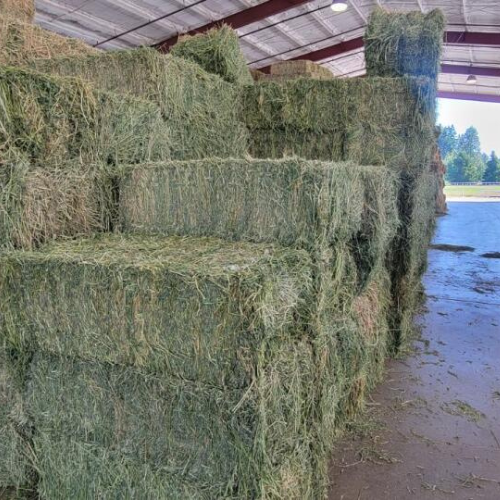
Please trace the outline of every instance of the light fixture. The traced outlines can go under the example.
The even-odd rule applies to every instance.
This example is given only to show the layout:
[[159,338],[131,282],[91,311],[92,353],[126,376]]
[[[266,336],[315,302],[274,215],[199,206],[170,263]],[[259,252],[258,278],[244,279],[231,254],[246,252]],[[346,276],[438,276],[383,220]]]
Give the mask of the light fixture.
[[471,74],[467,77],[466,83],[469,85],[473,85],[477,83],[477,79],[475,75]]
[[332,11],[337,12],[343,12],[347,10],[348,6],[347,1],[345,0],[332,0],[331,7]]

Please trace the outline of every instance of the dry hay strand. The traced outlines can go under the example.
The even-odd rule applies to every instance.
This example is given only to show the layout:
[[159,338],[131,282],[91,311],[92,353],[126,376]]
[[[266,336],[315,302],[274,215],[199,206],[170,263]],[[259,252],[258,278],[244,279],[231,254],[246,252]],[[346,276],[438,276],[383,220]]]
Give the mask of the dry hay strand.
[[14,20],[17,20],[29,23],[33,22],[35,13],[35,0],[0,0],[0,18],[4,19],[7,18]]
[[2,18],[0,21],[0,63],[6,65],[27,65],[32,61],[38,59],[50,59],[54,57],[72,57],[95,53],[99,52],[89,46],[83,41],[62,36],[44,29],[38,26],[19,21],[13,20],[9,18]]
[[239,85],[247,85],[252,83],[252,76],[249,69],[244,55],[240,47],[238,34],[229,26],[223,25],[222,27],[210,29],[209,31],[191,36],[189,35],[181,36],[178,41],[172,48],[170,52],[174,56],[181,57],[192,61],[200,65],[206,71],[218,75],[226,81],[232,83]]

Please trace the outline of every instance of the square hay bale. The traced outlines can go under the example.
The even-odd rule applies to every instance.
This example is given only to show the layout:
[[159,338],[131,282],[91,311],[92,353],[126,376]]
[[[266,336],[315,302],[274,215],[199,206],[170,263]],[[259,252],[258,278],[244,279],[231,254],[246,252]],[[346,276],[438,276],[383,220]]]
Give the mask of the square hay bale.
[[57,354],[163,371],[188,380],[202,380],[217,387],[238,386],[251,382],[260,347],[268,340],[300,335],[297,320],[306,314],[311,285],[311,263],[307,252],[249,243],[231,243],[209,238],[169,238],[138,236],[101,235],[95,238],[52,243],[35,252],[6,251],[1,257],[1,293],[3,324],[2,334],[11,346],[21,351],[38,348]]
[[289,61],[282,61],[271,65],[270,70],[270,76],[275,77],[281,76],[282,77],[296,77],[302,75],[306,77],[322,79],[333,79],[333,75],[329,69],[309,60],[291,60]]
[[419,12],[390,12],[377,7],[371,14],[364,38],[366,63],[368,76],[379,76],[396,77],[408,75],[413,76],[424,76],[430,78],[436,85],[440,67],[440,61],[446,20],[441,10],[435,9],[426,14]]
[[52,77],[24,69],[6,67],[0,69],[0,101],[2,105],[0,111],[0,159],[4,159],[10,149],[16,149],[30,161],[42,164],[57,164],[74,158],[84,162],[122,163],[169,158],[169,135],[161,116],[159,108],[153,103],[146,101],[93,90],[90,86],[74,79]]
[[204,33],[200,33],[192,36],[190,35],[181,36],[170,52],[172,55],[190,60],[200,65],[206,71],[218,75],[226,81],[238,85],[252,84],[252,77],[244,55],[240,47],[238,34],[228,25],[224,25],[218,28],[214,28]]
[[65,56],[69,57],[100,52],[80,40],[59,35],[32,24],[15,20],[8,17],[2,17],[0,20],[0,64],[12,66],[27,65],[32,61],[36,59],[49,59],[53,57],[60,57]]
[[317,499],[324,492],[314,481],[315,446],[312,419],[314,385],[311,347],[307,342],[288,339],[271,340],[261,347],[252,380],[240,387],[224,390],[206,383],[162,374],[144,374],[133,368],[44,355],[35,355],[27,400],[36,430],[34,444],[36,465],[40,472],[39,492],[43,498],[68,498],[79,492],[86,497],[100,496],[118,498],[137,495],[148,498],[233,498],[238,499],[263,498]]
[[32,166],[20,160],[6,163],[0,171],[0,247],[10,247],[31,249],[48,240],[61,237],[72,237],[106,230],[110,228],[109,213],[110,201],[112,197],[111,187],[103,168],[92,166],[84,166],[77,163],[64,165],[58,168]]
[[29,427],[25,413],[22,395],[23,389],[21,380],[22,370],[20,360],[13,359],[13,353],[4,347],[2,342],[0,346],[0,489],[7,488],[18,490],[29,485],[31,479],[28,458],[28,451],[24,437],[29,433]]
[[9,18],[27,22],[29,23],[33,21],[35,13],[35,0],[0,0],[0,18]]
[[240,90],[235,86],[223,81],[220,77],[207,73],[195,63],[176,57],[163,55],[154,49],[143,48],[132,50],[107,52],[96,55],[36,61],[34,65],[38,70],[65,76],[74,76],[90,82],[98,88],[153,101],[160,106],[163,117],[170,131],[171,154],[173,159],[186,159],[212,157],[243,157],[247,151],[247,131],[241,119],[240,100]]
[[365,197],[363,181],[364,170],[353,163],[330,163],[292,158],[284,160],[219,159],[177,161],[124,167],[119,174],[120,199],[119,203],[120,225],[125,232],[156,233],[167,235],[213,236],[225,239],[273,243],[317,252],[354,237],[362,224],[362,214]]
[[[425,80],[382,78],[323,80],[300,79],[279,83],[258,81],[254,86],[245,88],[244,99],[245,120],[250,131],[250,152],[255,157],[279,158],[288,155],[295,155],[307,158],[338,161],[350,159],[362,164],[387,165],[397,170],[405,169],[418,171],[423,167],[418,153],[433,136],[433,94],[429,89],[429,82]],[[416,136],[411,149],[407,147],[409,134]]]

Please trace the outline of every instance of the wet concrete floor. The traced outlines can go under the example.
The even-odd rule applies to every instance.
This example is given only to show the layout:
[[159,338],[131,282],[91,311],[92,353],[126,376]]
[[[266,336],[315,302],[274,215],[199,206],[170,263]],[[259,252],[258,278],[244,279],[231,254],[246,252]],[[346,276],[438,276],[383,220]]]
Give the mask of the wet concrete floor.
[[[500,500],[500,258],[490,258],[500,251],[500,203],[478,203],[454,202],[449,204],[449,215],[439,218],[434,240],[435,248],[429,251],[429,268],[424,280],[428,297],[425,310],[417,320],[423,330],[410,355],[389,363],[385,380],[372,395],[362,427],[336,445],[331,464],[329,500],[409,500],[422,499],[479,500]],[[453,246],[470,246],[472,251],[456,251]]]

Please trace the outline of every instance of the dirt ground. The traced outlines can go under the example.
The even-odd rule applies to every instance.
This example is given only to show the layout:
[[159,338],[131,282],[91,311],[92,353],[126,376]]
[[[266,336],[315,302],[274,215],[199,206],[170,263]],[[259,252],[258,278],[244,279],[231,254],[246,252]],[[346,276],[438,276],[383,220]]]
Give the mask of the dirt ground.
[[[421,327],[421,336],[408,356],[389,363],[385,380],[373,394],[362,423],[354,428],[352,434],[338,443],[332,457],[329,500],[404,500],[409,499],[500,500],[500,260],[496,252],[500,252],[500,203],[451,203],[448,216],[440,217],[425,282],[428,297],[425,309],[418,321]],[[457,251],[456,246],[472,247],[466,251]]]

